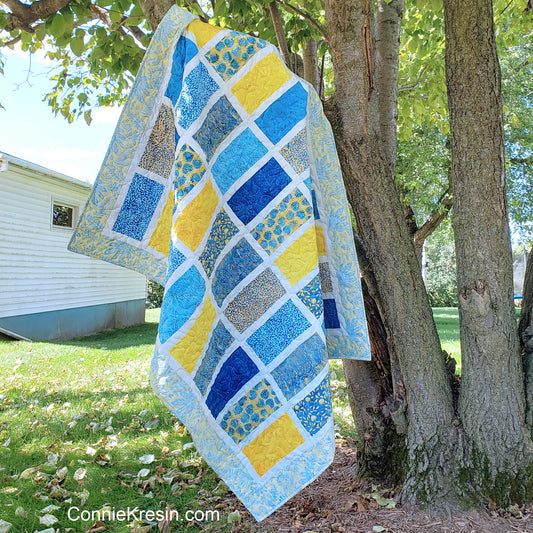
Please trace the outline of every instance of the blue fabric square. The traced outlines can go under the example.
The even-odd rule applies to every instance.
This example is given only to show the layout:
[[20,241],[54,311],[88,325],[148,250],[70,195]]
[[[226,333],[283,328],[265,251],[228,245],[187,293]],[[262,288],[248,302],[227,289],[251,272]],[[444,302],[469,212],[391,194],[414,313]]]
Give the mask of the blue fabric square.
[[135,174],[132,179],[131,183],[117,218],[113,226],[113,231],[117,232],[130,237],[136,240],[141,241],[151,221],[153,215],[164,190],[164,186],[140,174]]
[[278,143],[295,125],[305,117],[307,106],[307,93],[301,83],[297,83],[270,105],[255,122],[270,140],[274,144]]
[[161,311],[161,318],[159,326],[159,339],[161,343],[165,342],[183,326],[202,302],[205,294],[205,282],[197,268],[192,266],[166,290],[163,300]]
[[200,129],[193,137],[197,141],[204,151],[208,160],[210,160],[218,147],[227,136],[242,120],[237,112],[231,104],[225,95],[213,105]]
[[178,41],[174,50],[172,63],[171,72],[165,96],[171,99],[175,106],[182,89],[183,75],[184,68],[191,58],[195,56],[198,50],[195,44],[184,36],[182,36]]
[[212,168],[212,174],[222,194],[226,193],[233,183],[239,178],[262,157],[266,154],[268,150],[255,136],[250,129],[247,129],[234,139],[230,144],[218,157]]
[[215,419],[230,399],[241,389],[243,385],[259,372],[258,368],[241,347],[238,347],[231,355],[222,366],[211,388],[206,400],[206,404]]
[[321,384],[302,400],[294,406],[294,411],[305,429],[312,435],[318,432],[324,426],[331,416],[332,405],[331,404],[331,393],[330,388],[329,375],[321,383]]
[[221,306],[223,301],[226,297],[235,287],[239,283],[262,262],[261,258],[248,242],[246,239],[241,239],[227,254],[216,269],[212,282],[212,288],[213,294],[218,305]]
[[189,128],[192,124],[199,116],[210,98],[219,87],[209,74],[206,67],[200,62],[185,78],[183,87],[177,103],[177,111],[176,116],[178,124],[185,129]]
[[272,371],[272,375],[287,399],[291,398],[311,382],[317,376],[328,361],[325,344],[316,333],[304,342],[294,351],[277,367]]
[[186,258],[171,242],[170,250],[168,258],[167,277],[166,276],[167,281],[175,271],[186,259]]
[[277,357],[292,341],[306,330],[310,325],[306,318],[300,312],[293,302],[290,300],[285,304],[253,334],[250,337],[247,341],[266,366]]
[[315,220],[319,220],[320,218],[320,216],[317,202],[315,190],[311,190],[312,201],[313,205],[314,216]]
[[324,319],[326,329],[331,329],[340,328],[340,324],[336,304],[334,299],[323,299],[324,313]]
[[232,197],[228,200],[228,204],[239,219],[246,225],[255,218],[259,212],[263,210],[292,180],[273,157],[253,176],[238,189]]
[[219,361],[222,358],[234,339],[220,321],[215,328],[209,342],[208,347],[195,376],[194,380],[200,392],[204,395],[212,378]]

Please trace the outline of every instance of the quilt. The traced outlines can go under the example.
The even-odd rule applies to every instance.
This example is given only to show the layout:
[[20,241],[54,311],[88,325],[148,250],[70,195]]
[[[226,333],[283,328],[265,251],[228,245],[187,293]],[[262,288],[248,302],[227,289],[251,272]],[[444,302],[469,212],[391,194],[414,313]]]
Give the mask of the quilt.
[[165,290],[150,379],[155,392],[189,430],[201,455],[258,520],[262,520],[315,478],[330,464],[335,449],[328,358],[371,359],[350,217],[331,130],[314,88],[287,70],[275,47],[262,39],[205,24],[177,6],[172,8],[156,31],[126,103],[95,184],[68,249],[139,271],[164,285]]

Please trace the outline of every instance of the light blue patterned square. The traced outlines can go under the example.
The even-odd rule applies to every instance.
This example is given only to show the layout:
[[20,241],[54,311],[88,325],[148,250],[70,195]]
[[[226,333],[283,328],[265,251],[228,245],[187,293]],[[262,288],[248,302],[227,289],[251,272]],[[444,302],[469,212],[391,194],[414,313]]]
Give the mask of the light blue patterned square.
[[212,168],[212,174],[222,194],[225,194],[234,182],[239,178],[260,159],[267,153],[267,149],[255,136],[250,129],[246,129],[235,139],[230,144],[218,157]]
[[273,361],[292,341],[310,327],[309,323],[291,300],[289,300],[270,318],[254,333],[250,337],[247,342],[254,350],[266,366]]
[[181,92],[177,104],[177,108],[176,116],[178,124],[184,129],[188,129],[192,124],[200,115],[203,109],[212,95],[219,87],[209,74],[206,67],[200,62],[185,78]]

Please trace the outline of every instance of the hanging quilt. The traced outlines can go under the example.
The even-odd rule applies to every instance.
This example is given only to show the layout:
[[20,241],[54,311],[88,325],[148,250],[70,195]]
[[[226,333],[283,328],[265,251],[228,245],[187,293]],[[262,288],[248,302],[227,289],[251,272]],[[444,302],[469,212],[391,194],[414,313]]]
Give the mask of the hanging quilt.
[[330,464],[335,449],[327,358],[370,359],[369,347],[350,217],[331,130],[314,89],[286,68],[274,46],[260,39],[203,23],[187,12],[174,6],[156,31],[124,109],[102,167],[69,248],[140,272],[166,286],[150,379],[156,393],[189,430],[201,455],[260,521],[315,478]]

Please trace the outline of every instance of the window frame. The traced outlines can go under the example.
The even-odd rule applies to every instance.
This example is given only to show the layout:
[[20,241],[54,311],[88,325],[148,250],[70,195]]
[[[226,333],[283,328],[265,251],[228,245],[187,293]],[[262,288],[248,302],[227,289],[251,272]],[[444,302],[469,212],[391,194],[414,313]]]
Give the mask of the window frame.
[[[73,203],[72,201],[64,200],[60,198],[53,197],[51,198],[50,217],[50,228],[56,230],[71,231],[75,229],[78,217],[79,206]],[[63,208],[67,208],[72,210],[72,225],[68,226],[58,225],[54,223],[54,209],[56,205]]]

